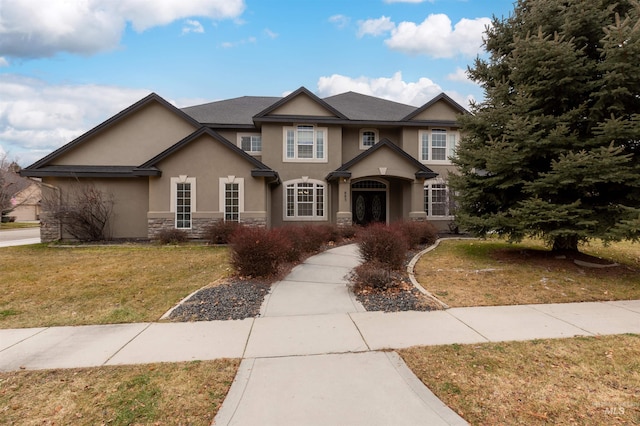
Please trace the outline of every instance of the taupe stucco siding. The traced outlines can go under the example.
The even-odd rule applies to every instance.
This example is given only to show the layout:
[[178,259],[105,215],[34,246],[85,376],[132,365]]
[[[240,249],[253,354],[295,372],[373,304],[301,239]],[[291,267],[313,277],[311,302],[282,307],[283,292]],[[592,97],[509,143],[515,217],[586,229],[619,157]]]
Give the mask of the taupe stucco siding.
[[196,127],[158,103],[153,102],[141,109],[123,118],[115,125],[109,127],[58,157],[50,164],[61,165],[108,165],[112,166],[127,165],[138,166],[171,146],[194,131]]

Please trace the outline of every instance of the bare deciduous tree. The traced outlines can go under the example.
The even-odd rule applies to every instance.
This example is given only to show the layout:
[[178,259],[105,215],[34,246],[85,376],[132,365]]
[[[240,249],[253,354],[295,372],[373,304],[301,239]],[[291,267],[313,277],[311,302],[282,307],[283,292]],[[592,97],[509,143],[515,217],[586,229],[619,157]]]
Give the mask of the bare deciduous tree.
[[17,205],[15,201],[14,196],[29,186],[30,184],[29,180],[18,175],[20,168],[16,161],[9,161],[7,154],[0,154],[0,216],[7,216]]

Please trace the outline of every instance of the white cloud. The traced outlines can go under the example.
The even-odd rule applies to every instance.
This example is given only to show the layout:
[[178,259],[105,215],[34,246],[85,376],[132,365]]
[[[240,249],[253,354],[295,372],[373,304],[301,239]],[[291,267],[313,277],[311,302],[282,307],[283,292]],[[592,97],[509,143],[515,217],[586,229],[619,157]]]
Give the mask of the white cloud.
[[220,46],[225,49],[233,48],[239,46],[247,44],[252,44],[257,42],[257,38],[252,36],[246,39],[230,42],[221,42]]
[[199,21],[195,20],[186,20],[182,30],[182,34],[195,33],[205,33],[204,29],[202,25]]
[[481,51],[482,39],[485,29],[491,22],[490,18],[462,19],[453,27],[451,21],[447,15],[441,14],[431,14],[422,23],[418,24],[411,22],[401,22],[391,32],[391,37],[384,41],[389,48],[411,54],[425,54],[437,58],[448,58],[461,54],[467,56],[474,56]]
[[457,68],[455,72],[451,73],[446,76],[447,80],[457,82],[467,83],[471,84],[475,84],[476,83],[471,80],[470,80],[467,74],[467,70],[461,68]]
[[378,78],[364,77],[353,78],[337,74],[326,77],[321,77],[318,82],[318,92],[321,97],[331,96],[349,91],[352,91],[367,95],[379,97],[385,99],[416,106],[421,106],[443,91],[441,87],[428,78],[421,78],[415,82],[407,82],[403,81],[401,72],[396,72],[391,78],[383,77]]
[[0,68],[4,67],[8,67],[9,66],[9,62],[4,57],[0,57]]
[[112,49],[118,46],[127,23],[131,23],[134,29],[140,32],[152,27],[165,25],[178,20],[196,16],[214,19],[234,19],[241,15],[245,7],[243,0],[111,0],[107,2],[99,0],[22,0],[18,1],[2,1],[2,17],[0,25],[0,55],[11,57],[48,57],[62,51],[79,54],[89,54]]
[[337,27],[341,29],[347,27],[350,22],[350,18],[344,15],[339,14],[331,16],[328,20],[329,22],[333,24]]
[[376,19],[371,19],[363,21],[358,21],[358,29],[357,36],[362,37],[365,35],[379,36],[395,29],[395,25],[389,17],[383,16]]
[[264,32],[269,38],[274,39],[278,37],[278,34],[272,31],[268,28],[267,27],[264,31]]
[[91,128],[149,94],[148,90],[95,85],[48,85],[40,80],[9,74],[0,74],[0,144],[5,150],[18,157],[23,165],[27,165],[79,136]]

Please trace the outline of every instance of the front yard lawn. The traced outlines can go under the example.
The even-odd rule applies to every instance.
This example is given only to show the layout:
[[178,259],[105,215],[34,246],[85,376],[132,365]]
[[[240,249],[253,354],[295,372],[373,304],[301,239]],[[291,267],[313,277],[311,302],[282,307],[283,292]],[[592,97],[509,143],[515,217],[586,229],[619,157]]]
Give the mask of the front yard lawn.
[[222,360],[182,363],[53,370],[0,373],[0,424],[65,425],[77,424],[90,425],[158,425],[163,424],[210,425],[229,389],[239,366],[239,360]]
[[578,266],[569,258],[557,258],[538,241],[529,241],[519,244],[511,244],[495,239],[482,240],[445,240],[435,249],[425,254],[418,262],[415,269],[416,277],[422,286],[451,307],[578,302],[640,299],[640,244],[627,242],[611,244],[607,248],[600,243],[594,243],[582,249],[584,253],[612,262],[617,262],[620,266],[601,268]]
[[231,268],[228,262],[228,250],[222,247],[130,245],[126,246],[82,246],[74,248],[36,246],[0,248],[0,287],[0,328],[11,328],[157,321],[161,315],[190,293],[231,274]]
[[524,425],[569,424],[591,425],[640,424],[640,335],[618,335],[617,336],[581,337],[567,339],[411,348],[398,351],[410,368],[436,395],[472,425],[485,425],[520,424]]

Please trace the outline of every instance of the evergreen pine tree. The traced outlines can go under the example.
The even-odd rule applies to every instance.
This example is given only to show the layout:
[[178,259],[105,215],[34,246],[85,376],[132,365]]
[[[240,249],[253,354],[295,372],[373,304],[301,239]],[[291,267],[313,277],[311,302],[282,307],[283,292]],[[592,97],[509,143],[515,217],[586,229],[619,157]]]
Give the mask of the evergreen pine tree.
[[478,58],[469,70],[470,77],[484,87],[485,101],[471,106],[473,114],[460,119],[464,135],[453,162],[460,168],[460,175],[450,177],[452,187],[458,195],[457,219],[461,227],[479,235],[495,232],[516,242],[526,236],[542,237],[556,250],[578,250],[578,243],[597,238],[610,241],[640,238],[640,4],[635,0],[621,0],[613,4],[607,0],[518,0],[510,17],[502,19],[494,18],[485,40],[488,59]]

